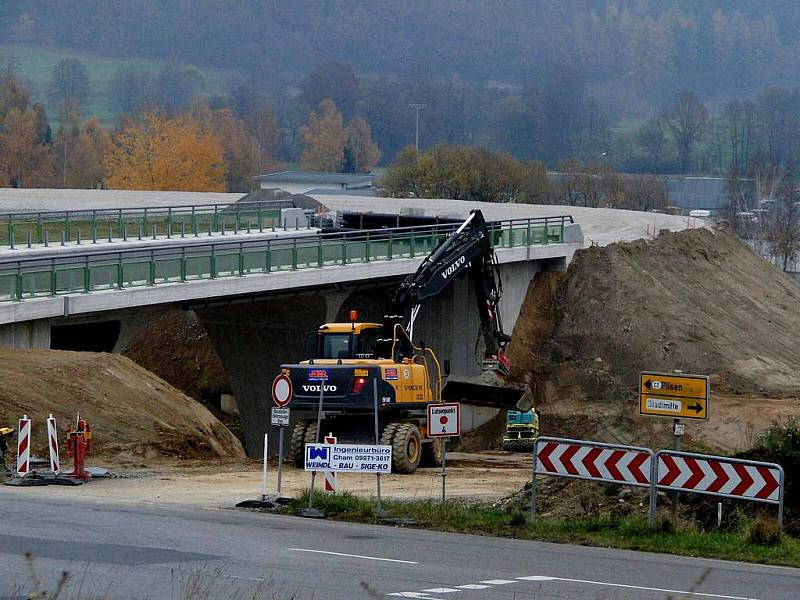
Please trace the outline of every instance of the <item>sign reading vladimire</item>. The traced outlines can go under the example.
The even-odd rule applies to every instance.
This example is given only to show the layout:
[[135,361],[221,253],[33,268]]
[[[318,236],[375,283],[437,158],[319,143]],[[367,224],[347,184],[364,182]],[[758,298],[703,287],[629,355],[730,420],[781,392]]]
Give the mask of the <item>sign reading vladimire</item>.
[[290,417],[290,409],[287,407],[271,407],[271,425],[284,427],[289,425]]
[[708,376],[702,375],[691,375],[650,372],[642,372],[640,376],[640,414],[646,415],[698,420],[708,420],[709,414],[710,384]]
[[460,436],[460,403],[439,403],[427,405],[427,411],[428,437],[439,437]]
[[391,473],[392,446],[351,444],[305,444],[305,471],[314,471],[355,472],[368,473]]

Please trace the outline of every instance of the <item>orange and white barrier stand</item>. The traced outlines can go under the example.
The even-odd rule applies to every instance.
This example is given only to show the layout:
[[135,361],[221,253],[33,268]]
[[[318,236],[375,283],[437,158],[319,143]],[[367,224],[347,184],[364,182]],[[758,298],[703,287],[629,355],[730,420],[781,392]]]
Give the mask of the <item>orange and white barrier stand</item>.
[[[336,473],[332,471],[323,471],[324,479],[324,484],[323,488],[326,493],[336,493]],[[332,435],[330,432],[329,435],[324,437],[324,443],[332,445],[337,443],[337,438]]]
[[48,441],[50,464],[51,471],[55,474],[58,474],[60,470],[59,451],[56,420],[51,413],[47,419]]
[[31,431],[31,420],[25,415],[19,420],[18,435],[17,470],[18,476],[22,477],[30,473],[30,453]]

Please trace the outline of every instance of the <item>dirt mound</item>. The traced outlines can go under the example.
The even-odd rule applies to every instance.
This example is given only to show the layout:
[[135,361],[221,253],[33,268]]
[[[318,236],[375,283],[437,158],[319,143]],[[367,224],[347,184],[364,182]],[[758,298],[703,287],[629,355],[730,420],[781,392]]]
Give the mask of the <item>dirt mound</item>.
[[79,411],[92,427],[96,454],[108,457],[154,457],[159,454],[181,457],[244,457],[243,448],[234,435],[205,408],[125,357],[109,354],[39,350],[0,349],[0,423],[14,424],[25,413],[34,419],[33,450],[46,457],[46,434],[45,419],[51,413],[57,418],[61,434]]
[[200,401],[218,400],[220,393],[230,393],[230,386],[221,361],[203,325],[192,311],[173,310],[168,312],[140,331],[134,336],[123,354],[141,366],[152,372],[193,398]]
[[[665,432],[664,420],[639,418],[635,400],[640,370],[680,371],[712,375],[711,423],[690,427],[689,435],[704,447],[728,450],[745,447],[752,427],[766,427],[770,420],[796,408],[800,382],[800,289],[793,281],[754,253],[729,232],[698,229],[662,234],[656,239],[594,247],[577,252],[566,274],[540,274],[532,282],[509,349],[515,368],[513,375],[517,380],[530,379],[542,416],[543,434],[579,434],[609,441],[637,441],[651,445],[665,442],[651,436]],[[771,405],[763,399],[784,399]]]

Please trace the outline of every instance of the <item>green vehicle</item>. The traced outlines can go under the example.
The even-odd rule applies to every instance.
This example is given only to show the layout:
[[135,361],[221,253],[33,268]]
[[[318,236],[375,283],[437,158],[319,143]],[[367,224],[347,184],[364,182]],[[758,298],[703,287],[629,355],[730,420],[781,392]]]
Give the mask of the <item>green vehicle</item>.
[[522,452],[529,452],[533,451],[534,443],[539,431],[539,421],[537,413],[533,410],[525,412],[511,410],[507,411],[506,430],[502,445],[502,449],[507,451]]

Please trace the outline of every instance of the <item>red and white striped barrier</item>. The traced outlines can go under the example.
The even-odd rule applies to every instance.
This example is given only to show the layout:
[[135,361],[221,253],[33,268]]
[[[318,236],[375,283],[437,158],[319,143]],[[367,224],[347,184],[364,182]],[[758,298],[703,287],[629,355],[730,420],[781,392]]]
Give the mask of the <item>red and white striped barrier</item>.
[[17,475],[21,477],[27,475],[30,471],[30,456],[31,434],[31,420],[25,415],[18,421]]
[[658,487],[665,489],[708,494],[778,504],[782,496],[783,470],[779,465],[695,454],[669,451],[657,452],[658,464]]
[[536,473],[598,481],[602,482],[621,483],[637,486],[650,486],[652,452],[648,449],[630,446],[611,445],[595,442],[539,437],[536,444]]
[[[332,471],[323,471],[324,484],[323,488],[326,493],[336,493],[336,473]],[[337,443],[337,438],[330,434],[324,437],[324,443],[332,445]]]
[[[649,524],[654,527],[656,515],[657,489],[706,494],[778,505],[778,521],[782,524],[785,480],[783,468],[777,464],[666,450],[653,453],[650,449],[571,439],[541,437],[536,440],[533,458],[533,475],[547,475],[645,487],[650,487]],[[533,476],[531,491],[531,521],[535,520],[536,504],[536,477]]]
[[50,464],[51,471],[57,475],[60,471],[58,440],[56,420],[51,413],[47,419],[48,441]]

